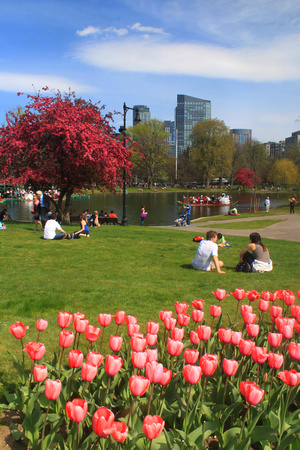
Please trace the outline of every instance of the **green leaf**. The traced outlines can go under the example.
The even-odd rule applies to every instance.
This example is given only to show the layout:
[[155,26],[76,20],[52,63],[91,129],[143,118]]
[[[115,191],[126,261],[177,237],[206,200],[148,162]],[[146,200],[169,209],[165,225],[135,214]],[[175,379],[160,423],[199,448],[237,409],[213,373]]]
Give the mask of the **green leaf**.
[[10,423],[10,424],[11,433],[13,437],[17,442],[24,434],[24,433],[18,429],[18,428],[14,423]]
[[227,446],[228,445],[230,440],[238,435],[240,435],[241,430],[242,429],[238,427],[234,427],[227,430],[227,431],[223,433],[223,447]]
[[83,442],[81,446],[81,450],[88,450],[92,448],[92,444],[95,442],[98,437],[93,431]]
[[264,441],[269,441],[273,442],[277,435],[274,429],[269,427],[263,426],[256,426],[253,431],[251,441],[252,443]]

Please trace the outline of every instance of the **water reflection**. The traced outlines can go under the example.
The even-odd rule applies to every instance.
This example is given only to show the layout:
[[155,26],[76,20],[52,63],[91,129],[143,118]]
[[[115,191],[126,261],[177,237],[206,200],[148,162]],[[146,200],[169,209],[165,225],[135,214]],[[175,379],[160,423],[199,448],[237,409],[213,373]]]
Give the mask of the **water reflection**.
[[[171,192],[148,193],[144,191],[139,193],[127,193],[127,214],[128,224],[136,225],[140,225],[140,211],[142,205],[146,205],[146,211],[148,211],[148,216],[145,221],[145,225],[173,225],[182,210],[182,206],[177,203],[183,200],[183,194]],[[108,213],[112,210],[115,212],[120,220],[122,219],[123,205],[122,193],[114,194],[107,193],[105,194],[92,194],[88,198],[76,199],[72,200],[72,214],[80,214],[85,209],[89,209],[90,212],[103,210]],[[32,221],[32,213],[31,215],[32,202],[14,201],[9,201],[1,206],[6,207],[8,211],[15,220]],[[209,217],[217,215],[223,215],[228,213],[230,206],[213,206],[209,207],[201,206],[192,206],[191,219],[202,217]],[[264,210],[264,201],[267,195],[271,198],[271,209],[282,204],[288,204],[288,194],[276,193],[266,193],[260,192],[256,194],[256,201],[259,205],[260,210]],[[254,194],[234,192],[232,192],[232,202],[238,202],[236,206],[239,212],[245,212],[249,211],[254,202]],[[189,193],[197,196],[198,192]],[[189,196],[188,191],[184,195]]]

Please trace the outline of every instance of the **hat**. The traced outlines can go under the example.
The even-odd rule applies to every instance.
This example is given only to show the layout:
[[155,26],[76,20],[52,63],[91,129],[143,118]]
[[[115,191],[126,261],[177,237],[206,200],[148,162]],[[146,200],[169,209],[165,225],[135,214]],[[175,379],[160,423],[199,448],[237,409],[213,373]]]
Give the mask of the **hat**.
[[42,195],[42,191],[39,190],[35,193],[38,195]]

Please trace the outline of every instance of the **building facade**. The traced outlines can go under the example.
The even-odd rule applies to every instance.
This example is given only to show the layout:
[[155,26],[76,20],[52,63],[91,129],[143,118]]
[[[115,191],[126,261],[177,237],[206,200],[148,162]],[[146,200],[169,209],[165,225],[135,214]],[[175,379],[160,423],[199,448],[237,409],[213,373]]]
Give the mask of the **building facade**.
[[181,95],[177,95],[177,106],[175,109],[175,120],[178,156],[184,152],[186,152],[191,145],[191,141],[190,136],[194,126],[199,122],[211,119],[211,101],[180,94]]
[[270,141],[264,144],[269,157],[275,159],[280,159],[284,156],[285,150],[285,141],[274,142],[270,142]]
[[175,156],[176,150],[175,139],[176,141],[175,122],[173,121],[164,121],[164,130],[168,132],[169,134],[167,140],[168,143],[170,147],[170,154],[171,156]]
[[240,145],[248,144],[252,139],[252,130],[250,129],[233,129],[231,130],[233,138],[235,144]]
[[300,143],[300,130],[299,130],[292,133],[291,137],[286,138],[285,141],[286,149],[288,146],[292,146],[299,145]]
[[135,120],[137,112],[136,110],[138,110],[140,117],[140,122],[143,123],[150,121],[150,108],[145,105],[134,105],[133,108],[133,126],[137,126],[137,122]]

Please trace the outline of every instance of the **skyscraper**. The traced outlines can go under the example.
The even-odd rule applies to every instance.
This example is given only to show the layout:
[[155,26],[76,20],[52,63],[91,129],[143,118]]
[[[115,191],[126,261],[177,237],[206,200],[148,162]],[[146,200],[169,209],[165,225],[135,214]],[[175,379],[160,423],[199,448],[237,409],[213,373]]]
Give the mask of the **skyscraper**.
[[133,108],[133,126],[136,126],[137,124],[135,120],[136,114],[136,110],[138,109],[139,114],[141,123],[144,123],[149,121],[150,119],[150,108],[145,105],[134,105]]
[[175,122],[173,121],[164,121],[164,130],[168,132],[169,134],[168,138],[167,140],[170,146],[170,154],[171,156],[175,156]]
[[232,129],[232,134],[235,144],[243,145],[248,143],[251,142],[252,136],[252,130],[250,129]]
[[195,124],[199,122],[211,119],[211,101],[197,98],[185,95],[177,95],[177,106],[175,109],[175,120],[177,136],[178,155],[186,151],[191,146],[191,142],[190,135]]

